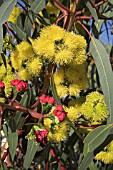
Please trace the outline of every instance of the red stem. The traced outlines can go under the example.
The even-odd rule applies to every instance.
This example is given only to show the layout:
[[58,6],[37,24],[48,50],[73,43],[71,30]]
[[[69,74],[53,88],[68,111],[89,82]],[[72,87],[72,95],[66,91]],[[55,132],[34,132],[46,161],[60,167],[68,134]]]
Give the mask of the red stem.
[[6,28],[8,32],[9,35],[10,33],[11,32],[17,40],[21,42],[22,40],[15,34],[14,30],[11,29],[7,24],[8,23],[4,23],[4,25]]
[[89,31],[85,26],[82,22],[81,24],[81,21],[77,21],[83,28],[88,34],[91,39],[92,39],[92,36]]
[[[106,2],[108,1],[102,1],[104,0],[101,1],[96,4],[95,3],[95,7],[97,7],[105,3]],[[83,14],[86,10],[87,9],[82,9],[84,10],[77,11],[76,14],[77,15]]]
[[55,0],[54,3],[55,6],[64,14],[68,13],[72,13],[72,11],[68,8],[57,1]]
[[88,19],[92,19],[92,16],[78,16],[74,19],[79,20]]
[[52,150],[54,149],[50,149],[50,151],[51,155],[55,158],[58,164],[61,169],[62,170],[66,170],[66,169],[61,163],[57,157],[54,151]]

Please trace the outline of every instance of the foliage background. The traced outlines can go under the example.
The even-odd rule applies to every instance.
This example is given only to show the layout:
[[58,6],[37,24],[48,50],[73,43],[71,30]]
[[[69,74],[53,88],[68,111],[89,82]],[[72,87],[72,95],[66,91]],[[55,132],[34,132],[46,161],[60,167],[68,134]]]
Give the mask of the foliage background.
[[[34,134],[30,134],[29,133],[33,126],[34,125],[40,126],[40,119],[43,118],[42,111],[47,114],[48,112],[46,105],[42,110],[42,105],[38,101],[40,95],[45,94],[55,98],[57,106],[59,104],[67,106],[70,100],[78,97],[69,95],[64,98],[59,96],[55,86],[53,77],[54,63],[45,62],[44,69],[42,70],[42,74],[29,82],[30,88],[26,91],[19,92],[12,88],[11,95],[7,97],[4,93],[1,97],[5,98],[5,101],[0,101],[1,109],[0,125],[1,137],[1,145],[2,145],[3,137],[4,133],[7,140],[3,147],[1,146],[1,169],[63,169],[61,170],[69,169],[89,169],[93,170],[102,169],[108,169],[109,170],[113,168],[113,160],[109,159],[107,163],[104,161],[95,159],[96,154],[103,150],[113,139],[113,107],[112,103],[113,99],[113,89],[112,57],[113,51],[112,45],[106,43],[107,41],[102,43],[101,40],[102,30],[105,29],[108,41],[109,43],[112,35],[113,4],[112,0],[85,0],[84,2],[80,0],[52,0],[50,1],[54,7],[52,11],[52,7],[47,11],[47,1],[43,0],[23,0],[19,1],[15,0],[0,0],[0,46],[1,60],[7,71],[7,62],[6,55],[10,58],[12,51],[14,51],[16,46],[24,41],[31,43],[32,42],[30,38],[35,39],[40,35],[39,33],[41,29],[51,25],[54,23],[68,31],[73,33],[83,35],[87,43],[86,55],[87,54],[86,65],[88,83],[88,87],[80,92],[79,97],[87,96],[91,92],[97,91],[104,95],[106,105],[109,111],[109,118],[103,122],[94,124],[90,121],[82,121],[82,120],[73,122],[69,120],[70,126],[69,137],[65,140],[58,143],[52,142],[48,142],[45,144],[41,144],[37,142],[32,138]],[[13,15],[10,15],[16,4],[22,11],[17,10]],[[26,139],[27,134],[31,135],[30,138]],[[58,64],[55,68],[59,69]],[[113,147],[110,152],[113,153]],[[13,69],[11,71],[15,73]],[[11,66],[13,65],[9,62]]]

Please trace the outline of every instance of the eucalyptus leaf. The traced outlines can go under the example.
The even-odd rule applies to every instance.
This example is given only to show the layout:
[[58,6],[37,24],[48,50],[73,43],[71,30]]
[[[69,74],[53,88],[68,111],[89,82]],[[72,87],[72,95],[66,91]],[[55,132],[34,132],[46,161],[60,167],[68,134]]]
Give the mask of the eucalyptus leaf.
[[3,29],[1,23],[0,26],[0,55],[2,51],[2,49],[3,41],[2,43],[3,37]]
[[87,135],[84,141],[84,143],[87,143],[87,152],[90,152],[96,149],[107,137],[110,133],[111,130],[113,130],[113,127],[110,125],[102,125],[104,126],[100,126],[95,129]]
[[98,17],[95,7],[94,9],[89,1],[87,1],[86,5],[94,18],[97,23],[98,23]]
[[38,148],[39,148],[39,144],[36,142],[32,140],[28,140],[27,149],[24,160],[24,162],[23,166],[26,170],[27,169],[29,168],[34,157],[36,152],[37,152]]
[[94,59],[97,69],[99,75],[100,81],[104,95],[106,104],[108,108],[110,116],[109,117],[108,122],[111,123],[113,122],[113,103],[112,105],[113,97],[113,89],[112,91],[113,85],[113,73],[111,67],[110,60],[109,62],[109,57],[104,46],[103,45],[98,39],[94,38],[93,37],[90,43],[90,51]]
[[12,27],[12,28],[16,33],[18,37],[22,40],[26,40],[26,33],[25,32],[20,29],[22,28],[20,28],[15,24],[11,22],[9,22],[11,27]]
[[9,148],[9,152],[11,156],[12,162],[14,159],[14,157],[16,153],[16,150],[18,142],[18,132],[16,128],[15,120],[12,118],[10,120],[9,118],[8,129],[8,136],[7,137],[8,143],[10,147]]
[[3,5],[0,6],[0,23],[2,23],[2,24],[7,21],[13,9],[17,2],[17,0],[5,0],[7,1],[3,1],[5,2],[1,4]]
[[92,161],[94,157],[94,153],[92,152],[88,152],[82,161],[82,162],[79,167],[78,170],[83,170],[83,166],[84,168],[84,170],[88,170],[87,169]]
[[35,0],[32,4],[30,10],[34,12],[36,14],[37,14],[45,8],[45,0]]

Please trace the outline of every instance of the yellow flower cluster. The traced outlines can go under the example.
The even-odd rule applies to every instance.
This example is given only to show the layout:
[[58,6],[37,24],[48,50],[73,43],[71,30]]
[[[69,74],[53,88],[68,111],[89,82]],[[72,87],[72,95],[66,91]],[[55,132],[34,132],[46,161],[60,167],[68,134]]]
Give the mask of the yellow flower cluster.
[[44,121],[44,126],[49,132],[47,136],[49,141],[52,141],[56,143],[60,142],[64,140],[68,137],[68,133],[69,127],[68,122],[64,120],[65,121],[58,123],[60,124],[54,124],[52,120],[49,118],[45,118]]
[[93,92],[87,95],[86,98],[86,100],[84,104],[83,102],[81,109],[81,113],[84,117],[86,120],[90,120],[92,122],[101,122],[105,121],[108,117],[109,116],[107,108],[105,104],[104,97],[104,95],[103,95],[96,91],[97,92]]
[[49,62],[53,62],[59,65],[62,65],[71,64],[71,62],[75,64],[82,64],[86,59],[86,54],[85,49],[86,51],[86,42],[85,40],[82,36],[67,32],[62,28],[56,25],[52,25],[43,28],[40,33],[40,36],[36,39],[31,41],[33,48],[33,49],[37,55],[42,56],[43,56],[43,58],[48,60]]
[[5,93],[5,96],[8,97],[11,95],[12,87],[10,83],[15,77],[15,75],[12,71],[12,67],[10,66],[8,58],[6,58],[6,67],[3,61],[1,55],[0,57],[0,81],[3,81],[5,85],[5,90],[4,88]]
[[37,76],[38,76],[42,67],[42,62],[38,55],[35,54],[32,48],[32,44],[31,46],[27,41],[23,41],[18,45],[17,44],[16,49],[15,51],[11,53],[11,60],[12,66],[16,71],[18,75],[19,78],[26,81],[32,79],[32,77]]
[[85,63],[81,63],[83,64],[76,64],[72,65],[72,64],[65,66],[61,66],[59,67],[57,72],[54,75],[54,80],[56,87],[58,95],[62,98],[63,97],[69,94],[72,96],[75,96],[79,94],[81,90],[85,89],[87,86],[87,75],[86,70]]
[[12,22],[12,23],[16,24],[17,20],[18,17],[21,12],[21,9],[17,7],[14,7],[14,8],[8,19],[8,21]]
[[106,164],[113,164],[113,141],[111,141],[104,149],[104,150],[98,153],[95,157],[96,160],[100,160],[104,162]]

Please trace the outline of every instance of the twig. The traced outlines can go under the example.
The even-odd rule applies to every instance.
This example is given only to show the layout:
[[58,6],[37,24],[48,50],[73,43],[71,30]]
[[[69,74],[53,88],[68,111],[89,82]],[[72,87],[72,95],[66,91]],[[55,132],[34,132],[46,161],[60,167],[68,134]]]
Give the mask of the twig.
[[81,21],[77,21],[84,29],[88,34],[91,39],[92,39],[92,36],[90,32],[89,31]]
[[66,169],[61,163],[57,157],[54,151],[52,150],[54,149],[50,149],[50,151],[51,155],[55,158],[58,164],[61,169],[62,170],[66,170]]

